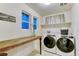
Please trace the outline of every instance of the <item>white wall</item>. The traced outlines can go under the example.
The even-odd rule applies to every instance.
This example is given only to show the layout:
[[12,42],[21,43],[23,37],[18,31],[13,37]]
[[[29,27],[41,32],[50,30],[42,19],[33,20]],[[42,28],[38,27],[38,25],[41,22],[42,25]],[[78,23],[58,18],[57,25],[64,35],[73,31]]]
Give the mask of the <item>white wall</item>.
[[[22,10],[23,10],[29,13],[33,16],[39,17],[38,18],[38,26],[36,34],[40,35],[39,34],[38,30],[39,32],[40,30],[39,25],[40,15],[37,13],[32,9],[25,4],[19,3],[4,3],[0,4],[0,12],[10,15],[17,17],[16,18],[16,23],[12,23],[5,21],[1,21],[0,19],[0,41],[11,39],[21,37],[29,36],[33,35],[31,30],[29,29],[30,30],[25,30],[21,29],[21,24],[22,20],[21,19],[21,14]],[[29,43],[29,47],[25,47],[26,51],[25,52],[27,51],[27,53],[29,53],[33,50],[34,44],[34,43],[33,41],[30,45]],[[23,52],[24,47],[22,50]],[[27,50],[27,48],[28,48],[28,49]],[[28,50],[29,50],[30,51],[28,51]],[[18,53],[17,52],[17,54],[18,54]],[[22,55],[23,55],[23,54],[22,53]]]
[[77,3],[73,5],[71,11],[72,24],[72,28],[74,33],[73,32],[75,39],[76,37],[76,55],[79,55],[79,3]]
[[[22,10],[24,10],[34,16],[38,17],[39,18],[38,21],[40,19],[40,15],[38,14],[33,10],[25,4],[17,3],[19,4],[15,3],[8,3],[10,4],[6,3],[4,4],[0,4],[0,12],[4,12],[3,13],[11,15],[16,17],[16,23],[12,23],[4,21],[1,21],[0,19],[0,40],[3,39],[1,40],[6,39],[12,38],[21,37],[32,35],[30,28],[29,30],[25,30],[21,29],[21,22],[22,22],[21,18],[21,14]],[[28,35],[27,34],[28,32]]]

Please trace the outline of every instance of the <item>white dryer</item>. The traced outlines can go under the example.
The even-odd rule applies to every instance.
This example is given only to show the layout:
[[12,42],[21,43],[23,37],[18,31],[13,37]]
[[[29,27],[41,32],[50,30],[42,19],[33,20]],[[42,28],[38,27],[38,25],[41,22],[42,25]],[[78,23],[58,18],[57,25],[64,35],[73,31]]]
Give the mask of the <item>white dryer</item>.
[[61,36],[61,37],[57,39],[57,44],[56,42],[57,46],[57,54],[61,55],[62,56],[74,56],[76,54],[75,47],[75,40],[73,36]]
[[56,51],[57,48],[56,47],[56,36],[54,35],[53,34],[50,30],[48,31],[43,34],[42,41],[42,50],[43,50],[50,53],[54,54],[58,53]]

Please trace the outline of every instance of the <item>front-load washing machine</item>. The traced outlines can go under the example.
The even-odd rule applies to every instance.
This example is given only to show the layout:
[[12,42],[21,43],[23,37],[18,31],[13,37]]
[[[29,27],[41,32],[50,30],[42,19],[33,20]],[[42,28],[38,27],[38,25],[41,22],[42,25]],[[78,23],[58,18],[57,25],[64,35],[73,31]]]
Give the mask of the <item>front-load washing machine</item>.
[[52,34],[53,33],[49,31],[51,30],[47,31],[47,32],[43,34],[42,41],[42,50],[53,54],[56,54],[56,36]]
[[57,39],[57,44],[56,42],[57,46],[57,54],[61,55],[62,56],[74,56],[76,52],[75,49],[75,40],[73,36],[61,36],[61,38]]

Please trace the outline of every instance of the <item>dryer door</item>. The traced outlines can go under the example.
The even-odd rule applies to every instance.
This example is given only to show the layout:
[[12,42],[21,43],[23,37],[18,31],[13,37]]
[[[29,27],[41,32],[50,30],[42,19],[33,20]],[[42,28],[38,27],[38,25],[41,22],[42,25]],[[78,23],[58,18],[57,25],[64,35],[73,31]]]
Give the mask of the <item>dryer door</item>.
[[72,52],[74,48],[74,44],[70,39],[66,38],[59,38],[57,41],[57,46],[60,51],[67,53]]
[[54,38],[50,36],[46,36],[44,39],[44,45],[48,48],[54,48],[55,44],[56,43]]

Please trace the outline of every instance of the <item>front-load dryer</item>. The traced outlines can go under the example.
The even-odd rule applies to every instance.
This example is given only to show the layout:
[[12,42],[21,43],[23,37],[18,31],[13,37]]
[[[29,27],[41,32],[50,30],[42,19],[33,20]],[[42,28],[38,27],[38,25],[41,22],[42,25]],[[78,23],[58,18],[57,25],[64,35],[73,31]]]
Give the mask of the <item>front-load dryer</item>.
[[[56,36],[50,33],[44,33],[42,39],[42,50],[53,54],[56,54]],[[48,32],[49,32],[49,31],[48,30]]]
[[74,43],[75,40],[73,36],[61,36],[61,37],[57,39],[57,44],[56,42],[57,46],[57,54],[61,55],[62,56],[74,56],[76,52],[75,49],[75,41]]

